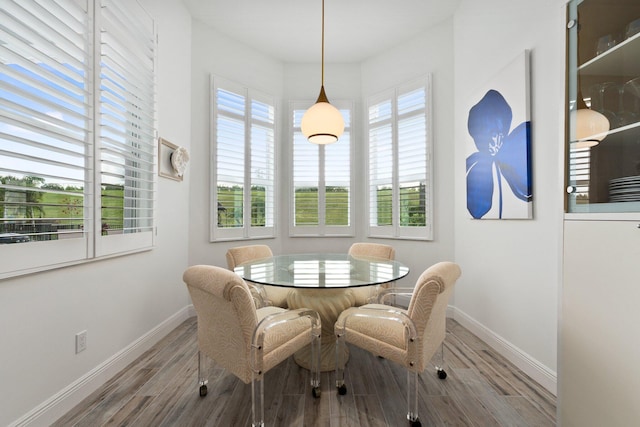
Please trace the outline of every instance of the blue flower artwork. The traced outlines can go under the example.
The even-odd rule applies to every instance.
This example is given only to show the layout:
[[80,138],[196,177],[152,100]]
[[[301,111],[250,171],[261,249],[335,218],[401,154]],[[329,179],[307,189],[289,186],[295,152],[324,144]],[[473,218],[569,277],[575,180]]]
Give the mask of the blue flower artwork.
[[[528,57],[525,51],[524,60],[515,61],[518,72],[504,75],[497,79],[503,86],[500,91],[493,87],[487,90],[479,101],[469,109],[467,128],[473,140],[475,151],[467,157],[466,167],[467,189],[467,209],[474,219],[488,218],[532,218],[531,167],[531,123],[528,116],[526,104],[528,96]],[[524,101],[520,104],[515,104],[519,112],[525,111],[525,116],[522,122],[512,127],[514,111],[502,93],[510,93],[516,102]]]
[[525,121],[511,130],[512,116],[512,109],[499,91],[490,89],[479,102],[470,109],[468,120],[468,130],[474,141],[477,151],[469,156],[466,161],[467,195],[467,209],[474,219],[482,218],[492,208],[494,196],[494,176],[498,193],[498,218],[502,218],[504,194],[503,189],[505,181],[516,198],[526,203],[532,200],[529,158],[530,144],[530,121]]

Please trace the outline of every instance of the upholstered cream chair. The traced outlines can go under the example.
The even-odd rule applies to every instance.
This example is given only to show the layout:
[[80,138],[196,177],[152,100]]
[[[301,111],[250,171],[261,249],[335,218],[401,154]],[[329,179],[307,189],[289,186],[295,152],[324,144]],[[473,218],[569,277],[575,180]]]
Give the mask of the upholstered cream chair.
[[[249,245],[238,247],[230,248],[226,254],[227,265],[229,270],[233,271],[236,266],[251,261],[273,257],[273,253],[268,245]],[[260,296],[257,301],[261,298],[264,305],[271,305],[284,308],[287,308],[287,296],[290,291],[288,288],[266,285],[250,284]]]
[[310,344],[312,353],[311,385],[314,397],[320,397],[320,380],[319,373],[321,320],[317,312],[307,309],[287,310],[277,307],[256,308],[247,284],[236,274],[221,267],[200,265],[187,268],[183,275],[183,279],[187,286],[197,314],[197,329],[199,354],[198,365],[198,373],[200,396],[207,395],[207,380],[202,373],[203,357],[208,357],[246,383],[252,382],[252,426],[264,426],[264,390],[263,375],[295,352]]
[[[459,266],[451,262],[440,262],[425,270],[418,279],[406,310],[383,304],[368,304],[361,307],[352,307],[341,313],[334,328],[337,339],[336,364],[336,385],[340,395],[346,394],[344,375],[345,362],[342,349],[347,342],[406,367],[408,371],[408,412],[407,416],[412,426],[421,426],[418,416],[418,374],[422,372],[443,343],[445,335],[447,305],[455,283],[461,273]],[[379,302],[383,302],[394,293],[406,293],[402,288],[382,290],[378,298]],[[435,367],[440,379],[446,378],[446,373],[440,365]]]
[[[373,243],[353,243],[349,249],[348,254],[356,258],[391,260],[395,259],[395,249],[389,245]],[[355,306],[361,306],[369,302],[374,299],[381,288],[388,288],[392,286],[391,284],[385,284],[380,287],[376,286],[356,287],[351,290],[355,298]]]

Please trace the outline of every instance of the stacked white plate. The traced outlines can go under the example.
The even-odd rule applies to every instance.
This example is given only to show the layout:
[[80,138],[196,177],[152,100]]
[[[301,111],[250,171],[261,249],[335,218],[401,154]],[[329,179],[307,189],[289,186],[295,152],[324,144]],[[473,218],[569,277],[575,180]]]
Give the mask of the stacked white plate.
[[640,201],[640,176],[630,176],[610,180],[609,187],[609,202],[617,202]]

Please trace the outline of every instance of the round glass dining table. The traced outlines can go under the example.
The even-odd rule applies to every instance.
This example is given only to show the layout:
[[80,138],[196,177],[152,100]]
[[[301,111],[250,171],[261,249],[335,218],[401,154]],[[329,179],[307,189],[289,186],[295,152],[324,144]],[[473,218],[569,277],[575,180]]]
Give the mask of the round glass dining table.
[[[374,258],[356,257],[346,254],[317,253],[315,254],[298,254],[280,255],[252,261],[236,266],[234,271],[247,281],[257,284],[292,288],[287,297],[288,308],[309,308],[318,312],[322,320],[321,353],[321,371],[335,370],[335,344],[334,325],[341,312],[355,304],[355,298],[351,289],[358,287],[383,285],[401,279],[409,273],[409,268],[398,261]],[[310,348],[308,347],[295,354],[294,359],[301,367],[310,368]]]

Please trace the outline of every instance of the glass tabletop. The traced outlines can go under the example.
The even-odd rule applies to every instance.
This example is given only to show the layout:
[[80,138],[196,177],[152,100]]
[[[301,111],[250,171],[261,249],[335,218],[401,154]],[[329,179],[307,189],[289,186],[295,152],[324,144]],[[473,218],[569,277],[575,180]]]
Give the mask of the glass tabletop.
[[409,268],[397,261],[373,258],[353,257],[347,254],[335,254],[320,253],[316,254],[300,254],[280,255],[241,264],[233,270],[245,280],[260,284],[296,288],[344,288],[377,285],[394,281],[404,277],[409,273]]

